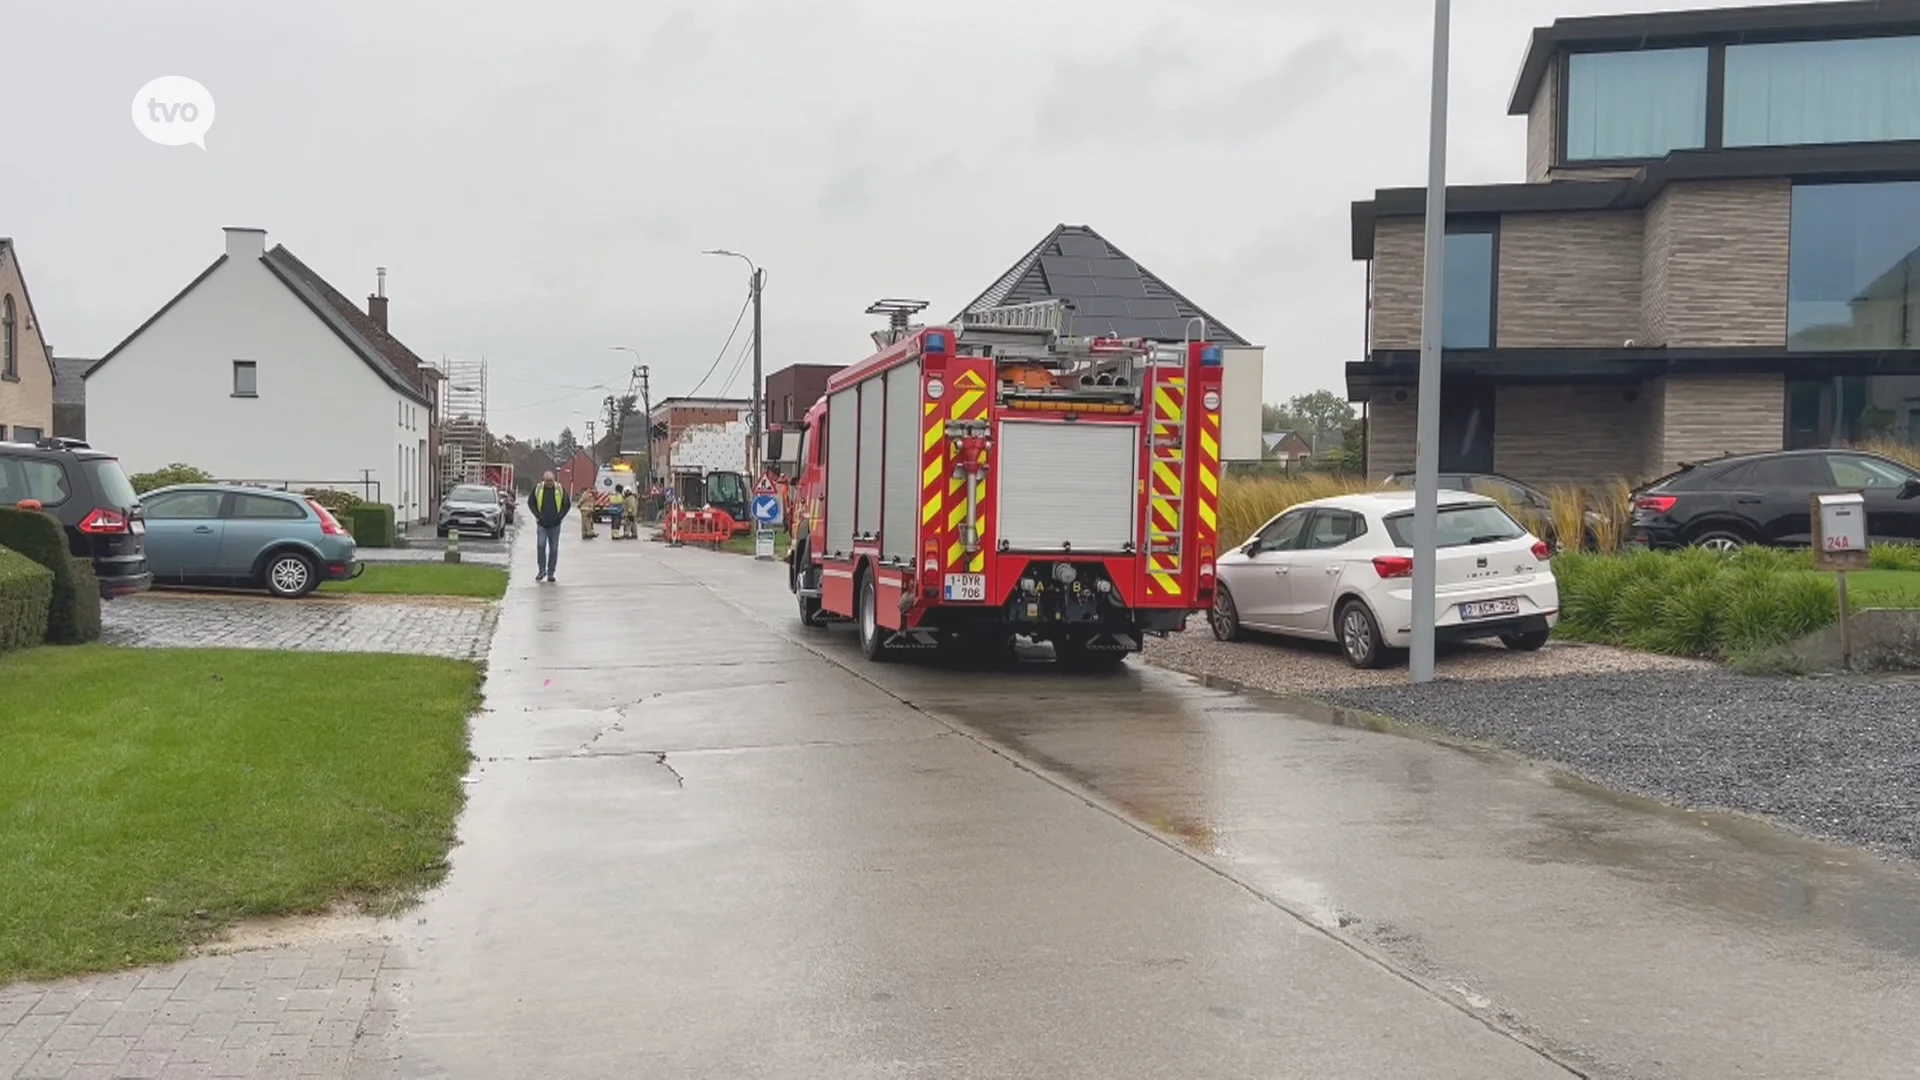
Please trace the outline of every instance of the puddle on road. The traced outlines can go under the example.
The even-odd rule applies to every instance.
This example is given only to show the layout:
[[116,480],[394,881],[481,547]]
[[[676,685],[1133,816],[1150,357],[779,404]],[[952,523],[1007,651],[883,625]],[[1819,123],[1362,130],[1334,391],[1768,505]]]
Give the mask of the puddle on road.
[[[952,718],[1075,787],[1094,793],[1130,820],[1201,856],[1255,866],[1267,888],[1292,879],[1289,830],[1305,827],[1262,808],[1288,806],[1285,793],[1262,792],[1264,758],[1275,762],[1271,783],[1283,784],[1303,763],[1321,770],[1314,782],[1331,787],[1335,805],[1310,806],[1335,831],[1347,826],[1394,831],[1434,828],[1436,839],[1463,846],[1474,855],[1527,863],[1595,866],[1645,887],[1682,909],[1725,917],[1753,926],[1793,925],[1844,932],[1875,948],[1904,956],[1920,956],[1920,877],[1907,862],[1885,862],[1871,852],[1803,836],[1769,821],[1732,812],[1693,810],[1611,790],[1523,756],[1364,712],[1276,695],[1215,678],[1132,671],[1112,678],[1025,680],[1002,692],[937,675],[915,695],[930,710]],[[1374,755],[1338,731],[1391,735],[1466,758],[1467,778],[1444,757],[1418,754]],[[1385,785],[1387,797],[1411,796],[1404,808],[1356,807],[1346,815],[1336,801],[1347,775],[1358,785]],[[1303,885],[1289,900],[1337,911],[1317,886]],[[1299,839],[1300,857],[1312,862],[1336,833]],[[1302,738],[1298,722],[1327,728],[1327,736]],[[1483,837],[1459,826],[1484,820]],[[1296,722],[1280,741],[1271,726]]]

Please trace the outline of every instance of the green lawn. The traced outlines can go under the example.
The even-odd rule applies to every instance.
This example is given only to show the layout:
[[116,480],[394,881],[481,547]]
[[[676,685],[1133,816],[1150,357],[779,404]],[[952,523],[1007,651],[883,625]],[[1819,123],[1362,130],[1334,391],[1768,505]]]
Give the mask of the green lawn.
[[141,650],[86,646],[36,649],[0,656],[0,876],[0,982],[166,961],[240,916],[317,911],[344,897],[394,901],[435,883],[444,872],[467,763],[465,718],[478,705],[479,668],[468,663],[420,657],[219,650]]
[[[1870,607],[1887,608],[1920,608],[1920,572],[1897,570],[1868,570],[1848,573],[1847,578],[1850,607],[1857,610]],[[1818,572],[1820,576],[1831,582],[1835,576],[1830,572]]]
[[[745,536],[732,538],[721,545],[721,550],[730,553],[752,556],[756,553],[755,539],[751,533]],[[776,558],[784,559],[789,547],[789,536],[783,531],[777,531],[774,536],[774,553]]]
[[507,571],[487,566],[441,563],[368,563],[361,576],[351,581],[327,583],[321,586],[321,593],[382,595],[444,596],[497,599],[504,595],[508,578]]

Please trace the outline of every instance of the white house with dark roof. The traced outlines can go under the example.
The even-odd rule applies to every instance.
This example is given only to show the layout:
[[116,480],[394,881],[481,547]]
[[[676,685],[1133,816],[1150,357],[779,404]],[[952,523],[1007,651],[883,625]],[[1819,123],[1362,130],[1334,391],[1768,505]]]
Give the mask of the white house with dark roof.
[[1060,299],[1071,302],[1074,333],[1145,339],[1170,345],[1191,338],[1219,343],[1223,352],[1222,450],[1226,461],[1262,461],[1264,348],[1246,340],[1113,245],[1089,226],[1059,224],[963,311],[972,313],[994,307]]
[[364,311],[280,245],[268,250],[263,229],[227,228],[224,254],[90,369],[84,378],[88,441],[117,454],[131,473],[180,462],[208,470],[220,479],[348,490],[394,505],[399,521],[423,521],[434,511],[434,411],[438,374],[387,331],[387,297],[372,295]]

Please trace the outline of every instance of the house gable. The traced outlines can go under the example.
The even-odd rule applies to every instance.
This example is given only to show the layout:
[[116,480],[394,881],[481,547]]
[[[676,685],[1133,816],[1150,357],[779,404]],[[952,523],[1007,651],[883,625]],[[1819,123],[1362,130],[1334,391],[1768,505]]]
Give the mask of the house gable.
[[[258,260],[304,307],[392,388],[419,405],[431,407],[432,399],[420,359],[283,246],[277,245]],[[148,330],[229,261],[224,253],[191,282],[91,367],[86,374],[91,377]]]
[[1248,342],[1128,256],[1088,226],[1060,224],[966,308],[963,314],[1001,306],[1057,299],[1071,301],[1076,332],[1178,342],[1186,339],[1192,319],[1204,320],[1207,340],[1235,347],[1253,347]]
[[20,309],[16,314],[21,335],[20,340],[25,341],[24,331],[30,330],[42,354],[50,378],[55,377],[51,346],[46,343],[40,320],[32,302],[24,271],[20,266],[16,247],[10,238],[0,237],[0,290],[19,293]]
[[50,435],[54,418],[53,399],[57,377],[48,346],[12,241],[0,237],[0,299],[0,309],[5,310],[13,346],[11,375],[0,370],[0,426],[8,436],[18,435],[20,428]]

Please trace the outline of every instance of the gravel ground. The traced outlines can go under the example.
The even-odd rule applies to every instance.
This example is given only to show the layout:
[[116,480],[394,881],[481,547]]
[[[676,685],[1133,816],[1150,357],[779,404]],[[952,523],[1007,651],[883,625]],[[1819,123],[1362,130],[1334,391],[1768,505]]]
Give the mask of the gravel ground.
[[1608,787],[1686,805],[1770,814],[1810,832],[1920,859],[1920,681],[1852,679],[1791,680],[1747,677],[1714,671],[1644,671],[1629,677],[1604,674],[1372,687],[1314,694],[1325,700],[1502,746],[1567,768]]
[[[1297,642],[1274,638],[1257,638],[1231,644],[1215,641],[1204,621],[1194,618],[1186,632],[1146,642],[1145,658],[1153,664],[1197,675],[1215,677],[1281,694],[1315,694],[1336,689],[1404,684],[1408,677],[1404,663],[1374,672],[1353,669],[1331,643]],[[1442,649],[1435,663],[1440,679],[1477,680],[1636,671],[1714,671],[1714,665],[1625,650],[1556,642],[1534,654],[1511,652],[1498,645],[1468,644]]]

